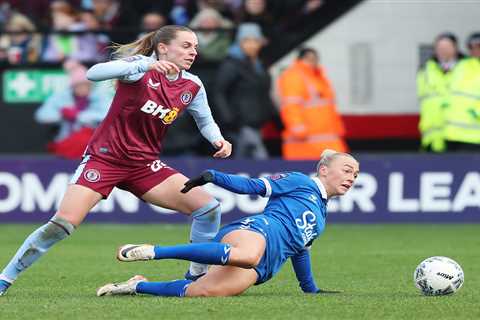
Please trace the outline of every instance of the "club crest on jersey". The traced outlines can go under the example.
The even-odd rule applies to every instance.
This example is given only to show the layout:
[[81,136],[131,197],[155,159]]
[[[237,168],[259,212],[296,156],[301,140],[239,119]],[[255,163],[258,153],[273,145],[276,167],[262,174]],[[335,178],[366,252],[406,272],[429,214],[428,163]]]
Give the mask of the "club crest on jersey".
[[152,116],[156,116],[160,119],[161,119],[164,124],[171,124],[178,116],[180,109],[181,108],[175,107],[171,109],[167,107],[158,104],[151,100],[149,100],[142,106],[141,111],[152,115]]
[[159,82],[154,83],[150,77],[148,80],[148,81],[147,85],[151,88],[157,90],[161,83]]
[[100,180],[100,174],[98,170],[94,169],[87,169],[84,174],[84,178],[88,181],[94,183],[92,182],[96,182]]
[[287,174],[283,173],[276,173],[278,174],[274,174],[269,177],[272,181],[274,181],[285,178],[286,176],[287,178]]
[[181,102],[185,105],[187,105],[191,102],[193,94],[189,91],[184,91],[181,95],[180,100],[181,98]]

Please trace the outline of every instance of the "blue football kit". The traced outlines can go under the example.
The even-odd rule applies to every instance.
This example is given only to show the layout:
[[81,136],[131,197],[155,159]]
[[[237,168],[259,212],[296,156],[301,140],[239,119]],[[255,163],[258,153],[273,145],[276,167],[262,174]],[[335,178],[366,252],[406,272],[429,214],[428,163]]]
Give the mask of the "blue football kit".
[[258,276],[257,284],[267,281],[278,272],[287,259],[291,258],[295,272],[304,292],[314,292],[318,291],[312,275],[308,248],[312,243],[325,229],[327,197],[326,190],[319,179],[315,177],[312,178],[302,173],[296,172],[287,172],[261,178],[247,178],[235,175],[231,175],[213,170],[209,170],[214,176],[213,183],[233,192],[241,194],[254,194],[270,198],[262,214],[247,217],[224,226],[213,240],[219,242],[228,233],[235,230],[249,230],[260,233],[265,237],[266,243],[265,253],[256,269]]

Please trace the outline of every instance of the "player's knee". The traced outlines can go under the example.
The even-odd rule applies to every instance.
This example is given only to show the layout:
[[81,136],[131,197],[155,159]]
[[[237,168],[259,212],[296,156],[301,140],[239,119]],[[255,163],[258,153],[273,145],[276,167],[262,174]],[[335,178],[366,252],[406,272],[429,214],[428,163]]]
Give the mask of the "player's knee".
[[233,246],[231,249],[229,260],[229,265],[245,268],[253,268],[257,266],[260,262],[263,255],[262,253],[256,251],[252,248],[240,248]]
[[63,235],[65,237],[70,235],[74,232],[75,228],[75,227],[72,223],[65,219],[57,215],[55,215],[49,222],[45,230],[48,233],[62,236]]
[[209,241],[215,237],[217,233],[220,226],[221,214],[221,208],[220,204],[216,199],[212,199],[208,204],[199,209],[192,213],[192,219],[193,217],[191,240],[195,242],[200,242]]
[[192,217],[194,220],[201,221],[215,222],[220,220],[221,212],[221,206],[218,200],[214,199],[212,199],[209,203],[192,213]]
[[249,268],[253,268],[257,266],[260,262],[261,258],[262,257],[256,254],[249,254],[246,258],[245,262],[247,267]]

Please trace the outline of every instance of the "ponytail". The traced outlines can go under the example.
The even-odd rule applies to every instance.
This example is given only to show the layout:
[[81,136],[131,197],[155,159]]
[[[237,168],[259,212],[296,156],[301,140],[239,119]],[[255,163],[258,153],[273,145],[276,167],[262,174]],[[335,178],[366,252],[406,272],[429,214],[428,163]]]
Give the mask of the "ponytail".
[[114,59],[120,59],[129,56],[138,55],[138,54],[146,56],[150,56],[154,51],[154,45],[153,40],[157,31],[153,31],[143,36],[139,39],[133,42],[123,45],[115,43],[110,47],[114,50],[113,55]]
[[169,44],[171,40],[175,39],[178,31],[194,32],[187,27],[178,25],[166,25],[155,31],[150,32],[143,36],[139,39],[133,42],[124,45],[118,44],[114,44],[110,47],[114,50],[113,55],[114,59],[120,59],[129,56],[138,55],[151,56],[154,52],[158,58],[157,47],[159,43]]

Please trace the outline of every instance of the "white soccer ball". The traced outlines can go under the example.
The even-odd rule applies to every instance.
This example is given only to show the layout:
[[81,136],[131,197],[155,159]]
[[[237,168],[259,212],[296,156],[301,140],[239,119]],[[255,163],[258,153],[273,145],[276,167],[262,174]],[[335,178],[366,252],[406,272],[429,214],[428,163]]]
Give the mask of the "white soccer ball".
[[425,295],[432,296],[445,295],[454,293],[460,289],[464,282],[464,274],[462,269],[458,263],[448,257],[438,256],[434,256],[424,260],[415,268],[414,277],[415,286]]

